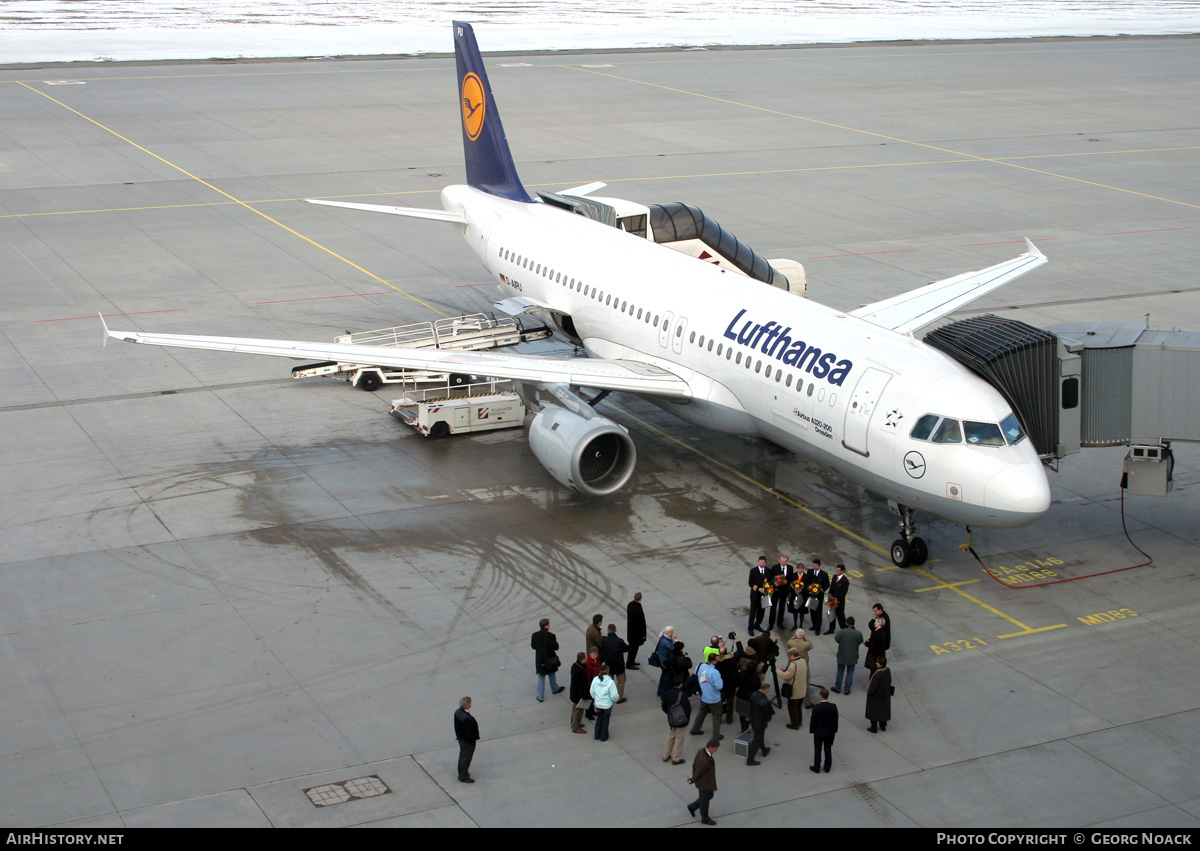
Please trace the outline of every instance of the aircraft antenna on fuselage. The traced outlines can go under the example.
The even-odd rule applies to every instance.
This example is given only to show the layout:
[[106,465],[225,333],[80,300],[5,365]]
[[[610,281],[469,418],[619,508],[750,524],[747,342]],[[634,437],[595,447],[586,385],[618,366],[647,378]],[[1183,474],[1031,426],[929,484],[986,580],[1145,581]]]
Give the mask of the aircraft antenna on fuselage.
[[454,21],[454,30],[459,104],[462,123],[464,152],[468,185],[493,195],[521,202],[533,202],[518,177],[473,30],[468,22]]

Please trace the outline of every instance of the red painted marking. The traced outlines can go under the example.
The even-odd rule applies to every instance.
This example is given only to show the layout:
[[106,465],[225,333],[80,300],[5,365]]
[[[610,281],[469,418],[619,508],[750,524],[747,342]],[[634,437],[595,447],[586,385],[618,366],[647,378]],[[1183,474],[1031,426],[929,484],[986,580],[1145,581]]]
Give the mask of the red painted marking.
[[1120,232],[1115,232],[1103,234],[1104,235],[1120,235],[1155,232],[1172,231],[1190,229],[1194,229],[1194,226],[1184,226],[1186,227],[1165,228]]
[[[186,308],[178,308],[174,309],[169,309],[113,314],[104,314],[105,317],[113,317],[137,315],[161,313],[166,312],[175,312],[187,310]],[[95,319],[97,315],[87,315],[89,316],[69,317],[35,320],[38,322],[50,322]]]
[[815,259],[824,259],[842,257],[848,257],[872,255],[877,254],[894,253],[909,252],[915,249],[897,249],[891,250],[867,252],[852,254],[843,254],[833,255],[815,256],[806,258],[810,260]]
[[319,297],[310,297],[282,300],[267,301],[255,302],[256,305],[268,304],[297,302],[311,300],[319,300],[352,297],[362,297],[391,294],[388,292],[374,292],[372,293],[357,293],[338,295]]

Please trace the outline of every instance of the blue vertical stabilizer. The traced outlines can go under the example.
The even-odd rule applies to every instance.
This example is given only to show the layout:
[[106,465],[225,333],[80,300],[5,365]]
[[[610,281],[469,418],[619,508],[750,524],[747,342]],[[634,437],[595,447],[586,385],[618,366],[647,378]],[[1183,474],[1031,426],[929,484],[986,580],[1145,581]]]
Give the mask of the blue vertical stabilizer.
[[470,186],[493,195],[523,202],[533,202],[518,177],[473,30],[470,23],[455,21],[454,25],[459,103],[462,125],[467,181]]

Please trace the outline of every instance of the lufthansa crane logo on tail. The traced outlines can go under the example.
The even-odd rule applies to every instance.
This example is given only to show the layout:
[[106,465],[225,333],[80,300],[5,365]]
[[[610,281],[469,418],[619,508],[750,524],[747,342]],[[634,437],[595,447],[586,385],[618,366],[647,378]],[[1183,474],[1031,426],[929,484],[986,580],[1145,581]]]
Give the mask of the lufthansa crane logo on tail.
[[461,86],[461,101],[463,124],[464,129],[470,141],[477,141],[484,125],[486,110],[486,95],[484,87],[478,75],[472,72],[464,75]]

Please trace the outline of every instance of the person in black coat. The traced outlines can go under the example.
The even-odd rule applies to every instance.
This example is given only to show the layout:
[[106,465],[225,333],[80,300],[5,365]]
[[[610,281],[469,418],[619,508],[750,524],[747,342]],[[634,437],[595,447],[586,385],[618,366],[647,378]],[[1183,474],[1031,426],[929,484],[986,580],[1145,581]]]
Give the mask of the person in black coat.
[[627,620],[626,639],[629,645],[628,657],[625,667],[630,670],[637,670],[641,667],[637,660],[637,652],[647,641],[647,625],[641,601],[642,597],[641,592],[636,592],[632,601],[627,606]]
[[771,612],[768,620],[772,628],[784,629],[784,617],[791,604],[793,591],[792,584],[796,579],[798,574],[795,568],[789,563],[788,556],[780,554],[779,563],[767,571],[774,588],[771,604]]
[[760,556],[756,567],[751,568],[748,577],[748,584],[750,591],[750,604],[749,609],[748,632],[752,637],[756,630],[761,630],[764,616],[763,600],[764,590],[768,581],[767,570],[767,560],[765,556]]
[[535,671],[537,675],[537,702],[544,702],[545,678],[549,676],[552,694],[559,694],[566,688],[557,685],[556,678],[556,673],[561,664],[556,652],[559,648],[556,636],[548,630],[550,622],[548,618],[543,618],[539,623],[539,631],[534,633],[531,638],[531,647],[535,652]]
[[454,714],[454,725],[455,733],[460,749],[458,764],[458,781],[465,783],[475,783],[474,779],[470,777],[469,770],[477,742],[480,738],[478,724],[470,712],[472,701],[470,696],[461,698],[459,707]]
[[673,682],[681,677],[686,681],[688,674],[694,664],[685,650],[684,642],[676,640],[664,666],[664,671],[669,677],[669,682]]
[[881,604],[877,603],[873,605],[872,619],[882,619],[884,626],[883,651],[890,650],[892,635],[892,617],[886,612]]
[[869,733],[876,733],[880,730],[886,731],[887,723],[890,719],[890,712],[892,685],[892,675],[885,656],[880,656],[877,660],[877,666],[871,677],[867,686],[865,716],[871,723],[868,729]]
[[765,735],[767,727],[774,713],[774,707],[767,695],[769,684],[764,681],[750,699],[750,705],[749,724],[754,733],[750,744],[746,763],[747,767],[761,765],[754,757],[761,751],[763,757],[769,756],[771,749],[765,745]]
[[820,691],[820,701],[810,712],[810,732],[814,738],[814,763],[809,769],[815,773],[821,771],[821,755],[824,750],[824,772],[829,773],[832,762],[831,751],[838,727],[838,711],[836,705],[828,702],[829,690],[823,687]]
[[843,564],[838,564],[835,568],[835,574],[830,583],[828,594],[829,599],[832,604],[831,609],[831,617],[829,627],[825,634],[833,634],[835,630],[835,619],[837,628],[846,629],[845,605],[850,583]]
[[577,659],[570,669],[570,686],[569,697],[572,703],[571,722],[571,728],[573,733],[587,733],[582,721],[585,710],[590,702],[589,679],[586,663],[587,654],[581,652],[577,655]]
[[[814,558],[810,569],[804,573],[801,579],[803,590],[803,606],[811,615],[811,624],[814,638],[819,635],[823,618],[824,596],[830,585],[830,577],[827,571],[823,570],[820,559]],[[816,597],[817,602],[815,607],[809,607],[809,597]],[[821,589],[814,594],[811,589],[815,586]],[[800,618],[803,623],[803,611]]]
[[735,691],[735,708],[741,723],[740,729],[743,733],[749,726],[750,701],[754,693],[758,691],[764,681],[760,673],[760,666],[755,653],[749,653],[741,658],[738,663]]
[[625,641],[621,639],[617,633],[615,624],[609,624],[601,645],[601,654],[604,664],[608,666],[610,674],[617,683],[619,698],[618,703],[625,702],[624,692],[626,679],[625,667],[626,663],[626,654],[629,648]]
[[886,628],[879,619],[873,619],[868,626],[870,630],[868,638],[864,641],[867,651],[864,665],[868,670],[873,672],[879,663],[879,659],[884,658],[886,651]]

